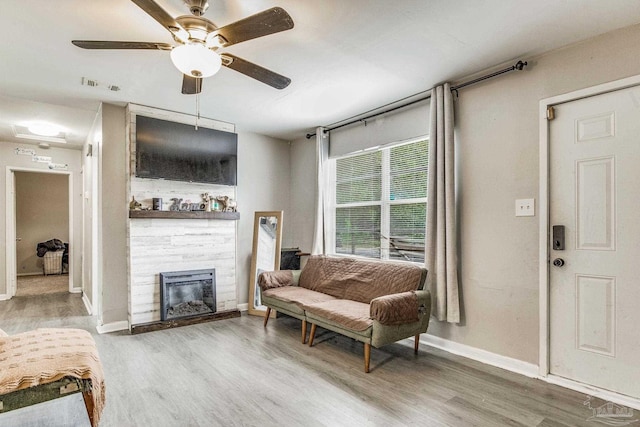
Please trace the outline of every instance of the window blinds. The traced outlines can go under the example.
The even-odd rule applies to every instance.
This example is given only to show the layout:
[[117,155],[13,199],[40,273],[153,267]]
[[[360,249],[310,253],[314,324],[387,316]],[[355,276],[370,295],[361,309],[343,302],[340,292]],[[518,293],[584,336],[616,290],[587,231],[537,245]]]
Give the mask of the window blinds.
[[394,146],[351,156],[336,159],[335,195],[335,253],[348,254],[374,258],[393,259],[420,262],[424,260],[424,250],[426,215],[426,204],[428,165],[428,140],[423,140],[416,142]]

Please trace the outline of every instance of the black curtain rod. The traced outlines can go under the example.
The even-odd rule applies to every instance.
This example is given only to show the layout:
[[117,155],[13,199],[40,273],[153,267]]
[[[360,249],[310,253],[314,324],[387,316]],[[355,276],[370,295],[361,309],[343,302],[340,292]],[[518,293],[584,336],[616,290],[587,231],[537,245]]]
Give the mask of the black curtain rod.
[[[458,90],[460,89],[474,84],[500,75],[509,72],[516,70],[523,70],[528,63],[525,61],[520,60],[512,66],[478,78],[450,87],[451,92],[455,92],[458,97]],[[354,116],[359,118],[340,125],[328,128],[324,130],[325,133],[334,130],[359,122],[366,121],[372,118],[421,102],[430,98],[432,94],[430,94],[404,104],[375,113],[365,117]],[[387,105],[391,105],[424,93],[428,91],[424,91],[409,96],[381,107],[378,108],[383,108]],[[310,139],[317,134],[315,132],[310,134],[306,134],[306,139]],[[367,113],[376,109],[368,111],[362,114],[367,114]]]

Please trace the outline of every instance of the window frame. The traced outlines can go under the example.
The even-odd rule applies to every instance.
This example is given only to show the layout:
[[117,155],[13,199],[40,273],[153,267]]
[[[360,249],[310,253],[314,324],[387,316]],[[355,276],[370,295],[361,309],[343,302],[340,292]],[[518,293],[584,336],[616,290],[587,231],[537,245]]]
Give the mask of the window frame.
[[[401,141],[378,146],[372,147],[329,159],[329,166],[327,170],[328,197],[326,198],[328,210],[325,216],[325,226],[329,227],[329,232],[325,234],[327,242],[327,252],[334,256],[352,257],[373,260],[390,260],[390,243],[389,239],[391,226],[391,207],[396,205],[428,203],[427,196],[419,198],[399,199],[390,200],[391,182],[391,152],[393,148],[423,141],[430,142],[429,135],[423,135],[409,140]],[[353,254],[337,253],[336,248],[336,211],[340,208],[366,207],[367,206],[380,206],[380,257],[376,258]],[[382,159],[381,184],[381,193],[380,200],[374,201],[343,203],[338,204],[336,198],[337,174],[336,161],[364,154],[373,151],[381,151]],[[424,261],[395,260],[394,261],[423,265]]]

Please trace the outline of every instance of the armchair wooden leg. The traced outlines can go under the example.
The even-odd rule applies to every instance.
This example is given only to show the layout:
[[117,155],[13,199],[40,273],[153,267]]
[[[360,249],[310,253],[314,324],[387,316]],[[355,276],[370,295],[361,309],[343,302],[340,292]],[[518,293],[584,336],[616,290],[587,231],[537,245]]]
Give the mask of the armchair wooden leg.
[[313,344],[315,334],[316,330],[316,324],[311,324],[311,327],[309,337],[309,346],[311,347]]
[[370,363],[371,345],[368,343],[364,343],[364,367],[365,373],[369,373],[370,367]]
[[94,405],[92,397],[92,394],[89,392],[83,392],[83,398],[88,416],[92,427],[97,427],[95,423],[94,416]]
[[416,334],[414,340],[414,353],[417,354],[418,352],[419,344],[420,334]]
[[307,327],[307,322],[304,318],[302,321],[302,343],[304,344],[306,343]]
[[267,307],[267,309],[265,313],[264,322],[264,327],[266,327],[271,313],[271,308],[269,307]]

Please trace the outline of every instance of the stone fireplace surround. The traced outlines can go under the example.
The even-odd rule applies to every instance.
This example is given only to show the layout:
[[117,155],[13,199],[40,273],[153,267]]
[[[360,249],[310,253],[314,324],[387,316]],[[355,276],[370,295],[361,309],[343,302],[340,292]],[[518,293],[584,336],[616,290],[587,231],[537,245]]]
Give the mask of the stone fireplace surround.
[[[149,218],[139,217],[129,218],[127,224],[129,295],[129,327],[160,321],[160,272],[207,269],[216,268],[216,313],[237,311],[236,257],[237,235],[237,221],[231,219],[191,218]],[[128,201],[133,197],[144,206],[152,207],[152,198],[163,198],[163,210],[169,210],[171,198],[181,198],[185,201],[199,202],[203,193],[236,198],[236,187],[152,179],[135,178],[135,126],[136,114],[183,123],[193,124],[194,117],[130,104],[127,109],[128,183]],[[207,119],[199,119],[199,126],[234,132],[235,127],[230,124]]]

